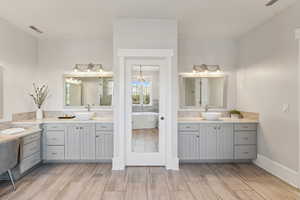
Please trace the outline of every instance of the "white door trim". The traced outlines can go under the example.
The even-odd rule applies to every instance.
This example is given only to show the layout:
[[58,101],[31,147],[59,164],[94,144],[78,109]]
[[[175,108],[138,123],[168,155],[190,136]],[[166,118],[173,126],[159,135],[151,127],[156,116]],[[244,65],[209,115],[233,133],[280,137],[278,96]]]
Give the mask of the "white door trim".
[[[131,58],[162,58],[166,60],[167,66],[169,69],[172,69],[172,61],[174,54],[173,50],[169,49],[118,49],[117,58],[119,66],[115,66],[114,71],[115,72],[114,76],[117,80],[115,85],[117,88],[118,93],[114,103],[114,149],[113,166],[113,170],[124,170],[126,165],[126,126],[125,122],[126,116],[125,110],[126,105],[125,98],[125,71],[126,59]],[[166,162],[165,165],[167,169],[172,169],[177,170],[179,166],[178,162],[177,153],[172,151],[173,145],[177,145],[176,139],[177,137],[177,133],[172,133],[172,110],[173,108],[171,103],[169,103],[166,109],[166,115],[171,117],[168,118],[170,119],[166,119],[166,127],[165,158]],[[168,79],[167,83],[169,84],[171,89],[172,79],[172,70],[170,72],[166,78]],[[172,95],[166,95],[165,97],[167,102],[172,102]]]
[[[300,75],[300,28],[299,28],[297,29],[296,29],[295,33],[295,37],[297,41],[298,45],[298,78]],[[299,162],[298,171],[298,188],[300,188],[300,131],[298,131],[299,138],[298,141],[298,164]],[[299,88],[298,91],[298,98],[300,98],[300,87],[297,88]],[[300,79],[298,79],[298,86],[300,86]],[[299,121],[298,125],[300,129],[300,119],[297,121]],[[300,113],[300,108],[298,103],[298,110]]]

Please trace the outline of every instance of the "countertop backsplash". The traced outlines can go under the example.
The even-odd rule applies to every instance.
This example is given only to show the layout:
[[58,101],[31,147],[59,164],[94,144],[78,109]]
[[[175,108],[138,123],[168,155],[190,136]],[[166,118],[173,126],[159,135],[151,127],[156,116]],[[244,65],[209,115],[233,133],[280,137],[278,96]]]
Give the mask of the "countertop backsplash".
[[[36,113],[34,112],[24,112],[20,113],[17,113],[13,114],[12,119],[12,121],[17,121],[32,120],[36,119]],[[65,114],[72,115],[73,115],[75,111],[43,111],[43,117],[46,118],[56,118],[60,116],[64,116]],[[111,110],[107,110],[102,111],[102,110],[100,111],[93,111],[91,112],[95,112],[95,117],[102,118],[113,118],[113,111]]]

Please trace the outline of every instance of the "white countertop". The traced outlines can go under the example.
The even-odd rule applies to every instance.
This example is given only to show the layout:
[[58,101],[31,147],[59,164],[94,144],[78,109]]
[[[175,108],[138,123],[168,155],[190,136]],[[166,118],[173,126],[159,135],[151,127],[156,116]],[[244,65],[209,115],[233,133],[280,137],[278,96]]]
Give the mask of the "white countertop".
[[222,118],[217,121],[209,121],[199,117],[200,118],[196,118],[196,117],[194,118],[178,118],[178,123],[259,123],[259,121],[254,119],[245,119],[247,118],[241,119],[224,118]]
[[112,123],[113,121],[113,119],[111,118],[94,118],[91,120],[86,120],[86,121],[75,119],[67,119],[49,118],[44,118],[46,119],[38,120],[30,120],[16,121],[12,122],[12,124],[17,125],[34,125],[45,124],[56,123],[54,124],[61,123]]
[[[95,118],[91,120],[84,121],[76,119],[68,119],[48,118],[44,118],[46,119],[38,120],[28,120],[18,121],[12,122],[12,124],[17,125],[34,125],[47,124],[56,123],[54,124],[61,123],[113,123],[113,119],[111,118]],[[254,119],[245,119],[247,118],[242,119],[222,118],[220,120],[216,121],[209,121],[199,117],[196,117],[192,118],[178,118],[178,123],[259,123],[259,121]]]
[[36,127],[28,127],[30,128],[25,128],[25,131],[18,133],[10,135],[5,135],[0,134],[0,142],[2,142],[8,140],[18,139],[32,134],[37,132],[41,131],[41,129]]

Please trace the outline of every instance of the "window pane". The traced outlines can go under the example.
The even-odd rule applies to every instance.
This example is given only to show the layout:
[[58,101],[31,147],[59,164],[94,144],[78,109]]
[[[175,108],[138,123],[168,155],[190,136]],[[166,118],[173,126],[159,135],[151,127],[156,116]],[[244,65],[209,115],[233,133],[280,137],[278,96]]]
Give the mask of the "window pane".
[[135,104],[140,104],[140,98],[141,100],[140,95],[140,89],[138,83],[134,82],[132,84],[132,103]]

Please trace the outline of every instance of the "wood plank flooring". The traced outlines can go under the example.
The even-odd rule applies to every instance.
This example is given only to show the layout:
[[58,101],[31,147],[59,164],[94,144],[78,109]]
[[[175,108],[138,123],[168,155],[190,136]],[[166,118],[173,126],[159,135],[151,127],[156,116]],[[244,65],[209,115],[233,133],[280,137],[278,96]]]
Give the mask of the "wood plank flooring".
[[111,164],[47,164],[36,169],[31,173],[17,182],[17,191],[11,193],[11,186],[6,182],[0,184],[0,199],[3,200],[296,200],[300,199],[300,192],[259,168],[251,164],[186,164],[180,166],[180,171],[168,171],[161,167],[129,167],[124,171],[111,171]]

